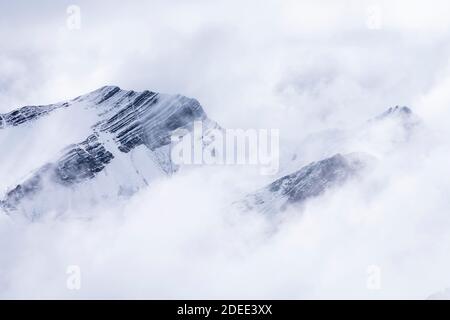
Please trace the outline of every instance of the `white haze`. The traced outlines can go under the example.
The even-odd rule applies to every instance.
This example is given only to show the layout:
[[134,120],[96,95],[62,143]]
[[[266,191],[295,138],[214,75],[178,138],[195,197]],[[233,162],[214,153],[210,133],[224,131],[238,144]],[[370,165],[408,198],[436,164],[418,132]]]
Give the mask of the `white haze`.
[[[423,298],[450,286],[450,203],[448,199],[450,147],[448,142],[450,111],[449,19],[450,5],[444,1],[343,1],[247,1],[138,1],[128,4],[112,1],[78,1],[82,14],[82,30],[69,32],[65,27],[67,4],[17,2],[13,5],[1,0],[0,44],[0,111],[4,112],[21,105],[51,103],[76,96],[107,84],[114,84],[129,89],[178,93],[198,99],[210,117],[226,128],[280,128],[283,152],[288,152],[309,134],[328,128],[352,128],[394,105],[408,105],[423,121],[424,129],[407,144],[390,144],[396,134],[387,127],[374,139],[343,146],[344,151],[365,151],[377,155],[377,164],[363,177],[308,203],[302,212],[294,209],[287,211],[277,223],[257,213],[239,214],[230,207],[230,203],[270,182],[270,177],[257,176],[257,171],[243,167],[209,167],[181,172],[169,179],[156,182],[119,207],[92,208],[93,221],[82,221],[69,219],[28,224],[17,223],[0,214],[0,298]],[[38,133],[28,137],[16,137],[14,148],[2,140],[1,187],[10,185],[14,162],[21,172],[40,164],[43,157],[30,158],[25,150],[38,148]],[[42,146],[44,152],[51,153],[78,137],[78,131],[58,132],[43,125],[39,134],[55,136],[54,146]],[[382,8],[383,25],[380,30],[367,29],[367,7],[375,4]],[[82,276],[80,291],[68,291],[66,270],[69,265],[80,265]],[[381,290],[369,290],[367,268],[372,265],[380,266]],[[319,161],[323,152],[312,153],[306,157]]]

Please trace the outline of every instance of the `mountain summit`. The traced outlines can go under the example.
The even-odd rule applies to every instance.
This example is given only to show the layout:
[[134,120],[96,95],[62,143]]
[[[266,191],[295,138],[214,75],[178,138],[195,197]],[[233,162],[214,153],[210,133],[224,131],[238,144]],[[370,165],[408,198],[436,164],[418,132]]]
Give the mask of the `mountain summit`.
[[357,176],[370,162],[372,158],[365,154],[351,154],[345,155],[337,154],[332,157],[308,164],[299,170],[283,177],[266,186],[257,192],[248,195],[241,201],[236,204],[246,210],[255,210],[263,213],[267,213],[271,214],[283,211],[291,205],[300,205],[309,199],[320,196],[329,189],[343,184],[349,180]]
[[[69,211],[75,215],[90,211],[93,205],[100,204],[114,205],[116,201],[130,196],[159,178],[170,176],[179,169],[171,159],[171,137],[176,132],[193,132],[195,122],[202,121],[203,133],[199,139],[204,146],[214,140],[213,129],[220,129],[218,124],[209,119],[198,101],[181,95],[172,95],[146,91],[140,92],[124,90],[116,86],[106,86],[71,100],[49,105],[27,106],[0,115],[0,142],[7,159],[0,169],[0,174],[6,177],[0,184],[5,190],[0,206],[9,216],[22,217],[32,221],[46,217],[60,216]],[[405,140],[416,122],[416,118],[408,107],[394,107],[372,120],[361,129],[345,132],[313,136],[300,145],[298,152],[304,155],[312,154],[321,161],[305,161],[306,157],[294,157],[283,169],[288,172],[258,191],[249,194],[236,203],[241,209],[270,213],[283,211],[288,205],[301,204],[311,198],[319,196],[330,188],[338,186],[360,174],[370,161],[363,143],[382,132],[384,137],[388,128],[385,123],[392,122],[396,139],[392,141],[389,135],[374,145],[390,148]]]
[[[75,112],[78,116],[70,120],[87,128],[81,141],[70,143],[54,158],[47,161],[8,191],[0,205],[10,214],[21,212],[30,219],[35,219],[47,212],[58,214],[87,202],[97,202],[101,199],[130,194],[147,185],[156,177],[172,174],[176,169],[170,159],[170,138],[173,131],[181,128],[190,130],[194,121],[202,121],[207,128],[217,126],[214,122],[210,121],[198,101],[179,95],[162,94],[149,91],[138,92],[123,90],[115,86],[106,86],[72,100],[45,106],[28,106],[0,115],[0,135],[22,128],[29,131],[38,122],[65,113]],[[51,144],[60,137],[49,137],[47,143]],[[34,157],[26,152],[21,157]]]

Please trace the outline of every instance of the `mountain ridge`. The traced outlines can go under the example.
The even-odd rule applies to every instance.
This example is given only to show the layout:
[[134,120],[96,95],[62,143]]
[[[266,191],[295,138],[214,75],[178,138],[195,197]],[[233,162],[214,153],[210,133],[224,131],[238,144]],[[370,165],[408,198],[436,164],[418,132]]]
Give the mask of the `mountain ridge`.
[[[139,189],[155,176],[170,175],[176,170],[170,160],[169,148],[171,133],[175,130],[181,128],[190,130],[194,121],[201,121],[211,127],[218,125],[208,119],[206,114],[197,100],[178,95],[161,94],[149,91],[138,92],[123,90],[115,86],[107,86],[65,102],[48,106],[27,107],[26,111],[35,112],[23,115],[23,108],[7,114],[4,128],[21,126],[45,116],[51,116],[53,111],[63,108],[67,109],[78,107],[93,111],[97,116],[98,121],[91,123],[91,133],[81,142],[69,145],[61,151],[60,156],[35,170],[30,177],[19,183],[7,192],[0,205],[9,212],[20,210],[23,202],[31,202],[25,207],[30,207],[49,182],[69,188],[95,178],[118,159],[127,166],[130,173],[135,172],[141,182],[131,183],[131,189]],[[123,176],[115,192],[120,192],[127,183]],[[152,173],[145,174],[149,166],[153,166]],[[48,196],[40,202],[53,202]],[[136,157],[141,158],[142,163],[136,164]],[[25,215],[30,210],[24,208]]]
[[[79,135],[82,139],[66,145],[55,157],[48,159],[42,164],[7,190],[0,203],[0,207],[10,215],[19,213],[33,221],[51,212],[58,216],[72,207],[82,206],[124,196],[129,196],[148,186],[155,179],[171,175],[178,170],[178,166],[172,162],[170,156],[171,134],[180,129],[192,130],[194,121],[202,121],[204,129],[203,143],[211,140],[209,136],[211,130],[221,127],[209,118],[197,100],[180,95],[163,94],[147,90],[140,92],[122,89],[116,86],[104,86],[98,89],[70,100],[48,105],[26,106],[0,115],[0,134],[36,123],[42,118],[51,117],[58,112],[68,112],[73,109],[84,111],[89,117],[78,119],[69,119],[68,121],[82,121],[88,129]],[[311,198],[319,196],[329,189],[343,184],[355,177],[371,162],[372,157],[364,152],[338,152],[333,155],[299,166],[253,193],[248,193],[242,200],[235,202],[245,211],[254,210],[266,213],[283,212],[289,205],[302,203]],[[413,112],[407,107],[393,107],[368,122],[377,123],[393,118],[401,118],[400,125],[410,129],[409,123],[415,123]]]

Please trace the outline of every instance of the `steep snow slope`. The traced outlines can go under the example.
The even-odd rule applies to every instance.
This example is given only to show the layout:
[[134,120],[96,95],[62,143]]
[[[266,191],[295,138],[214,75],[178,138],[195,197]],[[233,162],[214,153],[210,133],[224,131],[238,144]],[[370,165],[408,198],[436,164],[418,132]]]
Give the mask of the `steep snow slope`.
[[[45,214],[59,215],[70,209],[80,209],[108,198],[114,200],[121,196],[126,196],[149,184],[152,179],[172,174],[177,168],[170,160],[170,138],[173,131],[180,128],[191,130],[194,121],[202,121],[206,132],[211,128],[219,127],[215,123],[209,120],[199,103],[195,100],[178,95],[166,95],[148,91],[140,92],[122,90],[118,87],[108,86],[69,101],[47,106],[25,107],[1,116],[2,128],[0,135],[13,145],[23,145],[22,137],[29,131],[33,132],[32,142],[37,141],[39,145],[67,145],[64,149],[56,154],[46,152],[44,156],[37,150],[25,147],[9,155],[11,159],[33,158],[36,154],[39,161],[28,161],[38,165],[33,171],[7,191],[1,205],[10,214],[21,213],[29,219],[36,219]],[[47,120],[47,125],[61,128],[67,127],[69,132],[73,131],[77,134],[66,134],[65,130],[48,135],[37,123]],[[63,125],[59,122],[62,114],[69,114]],[[23,170],[30,169],[30,165],[24,165],[20,174],[24,174]]]
[[[93,204],[106,204],[111,205],[149,185],[153,180],[173,174],[179,168],[170,160],[171,134],[178,129],[192,130],[194,121],[203,121],[203,132],[202,141],[204,145],[212,141],[211,130],[221,128],[209,119],[197,101],[183,96],[161,94],[149,91],[139,92],[123,90],[114,86],[107,86],[72,100],[45,106],[26,106],[0,116],[0,139],[4,153],[0,161],[0,174],[6,178],[0,181],[0,187],[5,190],[0,205],[8,214],[34,220],[47,216],[51,217],[61,215],[69,211],[79,214],[90,210]],[[399,142],[407,141],[420,122],[408,107],[394,107],[361,126],[348,130],[331,130],[308,137],[298,147],[297,151],[289,152],[290,158],[283,160],[281,173],[276,180],[260,190],[247,196],[236,204],[246,210],[255,209],[262,212],[281,212],[290,204],[300,204],[310,198],[319,196],[328,189],[339,185],[358,174],[372,160],[367,154],[383,154],[399,146]],[[374,149],[366,150],[367,140]],[[317,162],[311,162],[317,159],[325,159]]]
[[406,145],[407,142],[421,134],[422,124],[420,119],[407,107],[402,107],[396,106],[388,109],[379,115],[363,123],[350,128],[340,129],[331,129],[308,135],[297,144],[290,146],[289,150],[285,150],[280,161],[281,168],[279,177],[284,176],[311,162],[321,159],[328,158],[338,153],[345,154],[356,152],[363,152],[378,157],[382,157],[389,154],[393,151]]
[[[400,107],[396,106],[387,110],[380,115],[359,126],[346,130],[333,129],[310,135],[298,144],[294,152],[288,150],[285,157],[281,160],[281,169],[277,180],[255,192],[247,195],[235,204],[244,210],[254,210],[266,213],[274,213],[282,211],[292,204],[300,205],[310,198],[319,196],[329,189],[341,185],[350,179],[358,175],[376,159],[381,158],[398,148],[402,148],[419,130],[421,126],[421,120],[407,107]],[[314,159],[325,159],[320,161]]]

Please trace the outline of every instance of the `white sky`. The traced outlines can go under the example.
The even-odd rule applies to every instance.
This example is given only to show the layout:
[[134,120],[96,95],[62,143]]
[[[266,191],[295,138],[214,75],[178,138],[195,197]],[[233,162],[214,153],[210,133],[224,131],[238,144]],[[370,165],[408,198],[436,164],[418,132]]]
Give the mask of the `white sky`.
[[[118,85],[125,89],[177,93],[198,99],[209,116],[224,127],[247,127],[280,128],[281,139],[297,142],[307,134],[326,128],[355,126],[394,105],[408,105],[426,124],[427,134],[407,146],[386,153],[379,168],[362,183],[352,184],[309,204],[300,218],[294,214],[269,238],[266,223],[260,216],[231,217],[223,210],[245,186],[254,182],[247,173],[231,168],[207,168],[159,182],[136,196],[117,217],[111,208],[106,208],[102,218],[91,222],[35,224],[28,228],[13,224],[3,215],[0,219],[0,297],[139,298],[277,298],[346,297],[369,298],[422,298],[450,286],[449,232],[450,222],[448,199],[450,148],[448,144],[450,106],[450,1],[386,1],[344,0],[338,1],[262,0],[78,1],[0,1],[0,113],[20,106],[51,103],[75,97],[106,85]],[[83,291],[67,291],[65,267],[77,263],[83,270]],[[368,291],[366,287],[366,268],[373,263],[383,269],[383,291]],[[81,30],[68,30],[66,8],[72,3],[81,7]],[[365,149],[377,149],[377,143],[363,141]],[[382,132],[382,141],[394,140],[390,132]],[[21,155],[10,154],[0,159],[20,159]]]
[[[428,94],[448,73],[450,6],[447,1],[302,1],[296,0],[270,1],[173,1],[38,1],[2,1],[0,5],[0,111],[6,111],[21,105],[51,103],[80,95],[107,84],[118,85],[126,89],[178,93],[199,99],[209,116],[225,126],[244,127],[281,127],[296,130],[300,125],[308,132],[318,126],[333,126],[368,118],[393,105],[408,105],[420,113],[417,100]],[[81,10],[81,30],[69,30],[66,26],[68,4],[77,4]],[[311,119],[317,119],[318,123],[311,124]],[[374,30],[367,26],[379,26]]]

